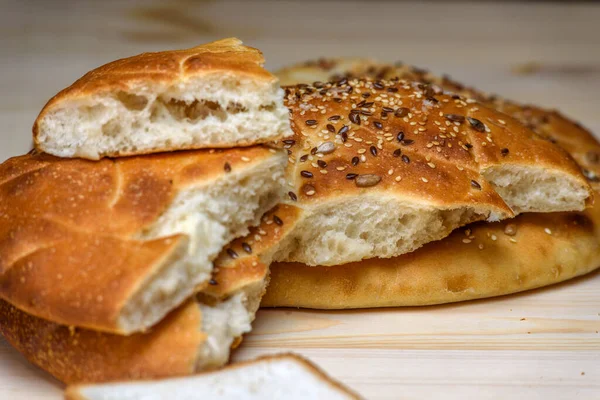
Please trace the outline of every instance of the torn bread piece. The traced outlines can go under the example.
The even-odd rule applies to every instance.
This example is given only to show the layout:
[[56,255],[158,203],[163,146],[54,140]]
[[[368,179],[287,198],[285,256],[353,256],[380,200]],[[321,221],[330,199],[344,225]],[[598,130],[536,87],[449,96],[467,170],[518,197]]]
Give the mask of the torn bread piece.
[[285,238],[275,257],[276,261],[293,261],[311,265],[338,265],[374,257],[389,258],[413,251],[425,244],[445,237],[458,227],[480,220],[495,221],[512,217],[521,212],[546,212],[582,210],[592,201],[592,191],[580,168],[565,151],[549,141],[543,139],[512,118],[465,98],[443,94],[436,88],[417,82],[402,80],[343,79],[336,82],[305,84],[286,88],[285,102],[290,111],[294,136],[281,142],[291,155],[286,174],[288,181],[286,203],[300,208],[302,212],[295,231]]
[[35,146],[38,150],[61,157],[77,157],[95,159],[107,156],[120,156],[189,149],[247,146],[276,140],[290,134],[288,112],[281,101],[283,93],[278,84],[278,79],[263,68],[264,58],[259,50],[245,46],[238,39],[230,38],[188,49],[153,53],[146,53],[112,62],[89,72],[49,101],[39,115],[33,128]]
[[45,154],[31,154],[10,159],[0,166],[0,212],[4,221],[0,228],[0,297],[24,311],[57,323],[128,335],[149,328],[178,306],[210,280],[214,259],[233,238],[247,234],[249,226],[258,224],[262,215],[280,201],[285,154],[278,150],[257,146],[229,150],[202,150],[102,160],[98,162],[76,159],[61,159]]
[[186,375],[223,366],[229,360],[230,350],[240,344],[243,334],[249,332],[267,283],[272,254],[279,240],[293,228],[296,214],[294,207],[281,206],[274,209],[262,218],[261,226],[250,228],[249,238],[237,239],[225,248],[215,261],[214,276],[200,294],[189,300],[146,331],[132,334],[127,336],[101,332],[90,329],[66,326],[31,315],[0,299],[0,331],[9,343],[31,362],[66,383],[95,382],[135,379],[150,379]]
[[254,360],[235,364],[217,371],[188,377],[149,381],[107,383],[94,385],[82,385],[68,386],[64,396],[68,400],[162,400],[175,398],[182,399],[218,399],[222,400],[233,399],[317,399],[329,400],[360,399],[360,396],[329,376],[314,364],[302,357],[291,353],[260,357]]

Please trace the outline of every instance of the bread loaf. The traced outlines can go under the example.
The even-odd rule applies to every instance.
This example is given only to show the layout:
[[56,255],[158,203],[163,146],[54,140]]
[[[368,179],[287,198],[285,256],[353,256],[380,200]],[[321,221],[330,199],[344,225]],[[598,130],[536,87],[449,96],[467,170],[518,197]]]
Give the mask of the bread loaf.
[[290,110],[294,136],[282,142],[289,153],[287,203],[301,209],[296,229],[282,242],[274,260],[300,262],[310,265],[337,265],[375,257],[387,258],[410,252],[429,242],[445,237],[455,228],[480,220],[497,221],[525,211],[546,212],[583,209],[590,200],[590,188],[576,163],[559,147],[539,137],[512,118],[462,97],[446,95],[431,86],[400,80],[344,79],[334,83],[303,84],[286,89],[285,103]]
[[287,111],[282,103],[282,93],[277,78],[262,68],[264,59],[260,51],[243,45],[238,39],[230,38],[183,50],[147,53],[115,61],[91,71],[52,98],[41,111],[33,128],[36,149],[61,157],[77,157],[96,159],[106,156],[119,156],[187,149],[245,146],[272,141],[290,134]]
[[67,326],[36,317],[0,300],[0,331],[9,343],[34,364],[66,383],[99,382],[133,379],[150,379],[185,375],[222,366],[229,360],[230,348],[239,345],[243,334],[249,331],[268,280],[268,269],[276,243],[292,229],[295,219],[294,208],[282,205],[263,216],[260,226],[250,228],[248,238],[236,240],[228,245],[216,259],[213,277],[200,293],[169,314],[158,323],[145,331],[126,336]]
[[285,155],[280,151],[257,146],[242,149],[220,150],[202,150],[102,160],[97,162],[75,159],[61,159],[45,154],[31,154],[10,159],[0,166],[0,212],[3,222],[0,226],[0,297],[24,311],[57,323],[128,335],[149,328],[208,282],[211,276],[212,262],[228,242],[247,233],[249,225],[256,225],[263,213],[280,201]]
[[[474,224],[455,232],[444,240],[428,244],[413,253],[389,259],[374,259],[333,267],[313,267],[295,263],[276,263],[271,266],[271,283],[263,301],[263,306],[285,306],[334,309],[393,306],[408,306],[447,303],[507,294],[557,283],[592,271],[600,266],[600,207],[596,205],[582,213],[523,214],[504,222]],[[359,59],[355,60],[329,60],[288,69],[282,73],[281,79],[291,84],[296,78],[312,80],[342,79],[349,76],[371,76],[377,79],[395,77],[415,79],[475,98],[509,114],[540,134],[568,149],[582,166],[592,185],[598,190],[598,157],[600,145],[589,131],[554,111],[549,111],[533,106],[524,106],[496,97],[490,97],[445,78],[439,78],[419,69],[402,66],[398,67]]]

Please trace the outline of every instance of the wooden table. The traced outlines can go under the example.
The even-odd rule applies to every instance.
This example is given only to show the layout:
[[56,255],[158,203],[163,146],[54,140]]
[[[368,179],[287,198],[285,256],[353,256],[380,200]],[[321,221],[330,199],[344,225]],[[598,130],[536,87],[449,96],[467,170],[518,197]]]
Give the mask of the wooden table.
[[[0,161],[30,149],[30,128],[39,109],[49,97],[91,68],[120,57],[146,51],[190,46],[222,37],[237,36],[264,51],[270,68],[324,55],[366,55],[390,61],[400,60],[449,74],[462,81],[508,97],[559,109],[600,133],[600,4],[493,3],[411,2],[271,1],[173,1],[161,5],[153,2],[15,1],[0,1],[0,127]],[[311,358],[330,373],[371,399],[424,398],[461,398],[588,399],[600,397],[600,272],[568,283],[519,295],[447,306],[362,311],[324,312],[289,310],[266,310],[259,312],[254,330],[234,357],[237,361],[272,352],[295,351]],[[0,399],[60,399],[62,386],[48,375],[27,363],[17,352],[0,339]]]

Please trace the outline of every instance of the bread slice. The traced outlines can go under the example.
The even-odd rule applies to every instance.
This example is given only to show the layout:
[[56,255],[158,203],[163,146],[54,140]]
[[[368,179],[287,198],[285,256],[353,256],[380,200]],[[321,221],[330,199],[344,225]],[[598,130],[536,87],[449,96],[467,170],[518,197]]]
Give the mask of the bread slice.
[[229,241],[248,232],[248,226],[258,224],[263,213],[280,201],[285,155],[279,150],[256,146],[242,149],[220,150],[203,150],[103,160],[95,162],[78,159],[61,159],[45,154],[33,154],[13,158],[0,165],[0,214],[4,218],[0,228],[0,297],[26,312],[58,323],[122,334],[129,334],[146,329],[162,319],[168,312],[181,304],[210,279],[214,260]]
[[200,294],[186,302],[148,330],[126,336],[66,326],[31,315],[0,299],[0,331],[8,341],[31,362],[66,383],[95,382],[135,379],[151,379],[192,374],[197,372],[222,366],[228,361],[231,348],[240,344],[243,334],[249,331],[268,280],[268,269],[276,243],[292,229],[294,218],[293,207],[280,206],[263,217],[260,226],[251,228],[249,238],[235,240],[215,260],[214,276]]
[[301,356],[289,353],[263,357],[233,365],[218,371],[182,378],[175,378],[151,381],[126,382],[70,386],[66,389],[65,396],[66,400],[128,400],[197,399],[283,399],[356,399],[360,398],[357,394],[331,378],[315,365]]
[[106,156],[118,156],[151,153],[174,150],[245,146],[272,141],[290,134],[287,109],[282,104],[282,91],[279,87],[277,78],[262,68],[264,59],[260,51],[243,45],[239,39],[230,38],[183,50],[147,53],[115,61],[91,71],[52,98],[40,113],[33,128],[36,149],[61,157],[77,157],[96,159]]
[[541,138],[512,118],[462,97],[446,95],[434,88],[417,82],[398,80],[344,79],[334,83],[305,84],[286,88],[286,105],[291,111],[294,136],[282,142],[289,151],[287,202],[301,209],[297,229],[284,239],[275,257],[276,261],[294,261],[312,265],[338,265],[374,257],[389,258],[413,251],[426,243],[441,239],[456,228],[478,220],[497,221],[525,211],[548,212],[584,209],[591,200],[591,190],[579,167],[563,149]]

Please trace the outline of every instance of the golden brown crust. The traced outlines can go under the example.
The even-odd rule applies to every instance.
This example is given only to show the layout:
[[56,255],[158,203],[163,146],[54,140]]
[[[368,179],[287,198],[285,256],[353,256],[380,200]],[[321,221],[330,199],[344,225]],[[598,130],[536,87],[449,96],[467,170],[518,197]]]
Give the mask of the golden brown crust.
[[4,221],[0,226],[0,297],[21,309],[40,317],[68,325],[84,326],[106,331],[119,332],[117,316],[125,303],[144,280],[172,258],[185,251],[186,237],[181,235],[147,241],[139,239],[165,210],[178,192],[186,188],[207,185],[226,173],[223,165],[228,164],[233,171],[248,168],[272,155],[268,148],[258,147],[220,151],[193,151],[115,159],[106,159],[96,162],[74,159],[61,159],[43,154],[27,155],[10,159],[0,166],[0,215]]
[[[478,223],[456,231],[441,241],[430,243],[412,253],[389,259],[372,259],[340,266],[324,267],[311,267],[295,263],[274,263],[271,267],[270,284],[261,304],[264,308],[280,306],[331,309],[431,305],[503,295],[536,288],[560,282],[589,272],[600,267],[600,211],[596,207],[581,213],[522,214],[511,220],[495,223]],[[516,226],[516,235],[510,236],[504,233],[508,225]]]
[[[139,333],[128,336],[98,332],[90,329],[71,328],[30,315],[0,299],[0,331],[12,345],[29,360],[64,382],[100,382],[130,379],[145,379],[194,374],[200,347],[207,336],[201,331],[201,313],[196,301],[191,300],[144,333]],[[223,300],[236,293],[258,285],[263,288],[268,276],[268,267],[272,253],[281,237],[293,229],[299,210],[293,206],[279,205],[265,215],[260,226],[253,229],[247,238],[234,241],[216,260],[213,284],[203,288],[200,297],[213,303]],[[246,252],[241,243],[251,243],[251,253]],[[230,255],[229,249],[236,251],[237,258]],[[233,348],[241,342],[241,337],[234,342]],[[256,295],[262,297],[264,289]],[[80,319],[82,315],[76,314],[76,318]]]
[[[264,361],[288,360],[296,362],[302,365],[316,376],[322,381],[342,392],[354,399],[358,400],[363,399],[358,394],[344,385],[340,382],[332,378],[323,370],[318,366],[309,360],[297,354],[291,353],[282,353],[278,354],[262,356],[252,360],[242,361],[228,366],[218,371],[228,370],[232,370],[249,367]],[[67,387],[65,394],[65,400],[74,400],[81,399],[79,392],[82,388],[77,385]],[[199,375],[216,373],[214,371],[210,371]]]
[[200,309],[194,301],[190,301],[171,313],[159,324],[152,328],[148,332],[125,336],[96,332],[88,329],[71,328],[44,320],[28,314],[0,299],[0,330],[8,342],[34,364],[44,369],[63,382],[68,383],[113,381],[119,379],[146,379],[193,374],[199,346],[206,340],[206,335],[201,332],[201,316]]
[[[542,139],[513,119],[486,107],[459,97],[441,94],[440,90],[424,84],[401,80],[343,79],[334,83],[318,83],[314,86],[304,84],[286,88],[286,104],[291,111],[294,136],[283,142],[291,154],[287,173],[302,208],[306,205],[322,204],[324,199],[332,199],[355,195],[395,196],[407,201],[449,209],[472,206],[510,217],[512,212],[481,174],[489,168],[503,165],[540,166],[575,179],[583,186],[589,187],[579,168],[566,152],[548,141]],[[361,184],[362,175],[367,175],[372,182]]]
[[370,77],[374,79],[406,79],[425,83],[453,93],[473,99],[489,107],[511,116],[543,137],[549,138],[557,143],[571,154],[576,161],[584,168],[585,175],[593,182],[600,182],[600,144],[595,139],[592,134],[579,124],[569,119],[557,111],[544,109],[536,106],[516,103],[494,95],[489,95],[455,81],[446,76],[437,76],[423,69],[408,65],[383,63],[369,59],[356,58],[346,59],[322,59],[291,66],[280,70],[275,74],[279,76],[282,85],[290,85],[320,81],[337,81],[344,78],[361,77]]
[[[33,127],[33,134],[35,146],[39,149],[37,140],[40,128],[40,122],[46,115],[62,105],[83,98],[108,92],[121,90],[127,92],[131,87],[141,83],[148,84],[168,83],[172,84],[202,75],[221,73],[226,73],[268,82],[274,82],[278,79],[263,68],[264,58],[261,52],[257,49],[242,45],[241,40],[234,38],[228,38],[188,49],[158,52],[145,53],[111,62],[89,72],[49,100],[38,116]],[[128,155],[124,153],[119,155]]]

